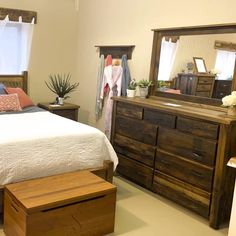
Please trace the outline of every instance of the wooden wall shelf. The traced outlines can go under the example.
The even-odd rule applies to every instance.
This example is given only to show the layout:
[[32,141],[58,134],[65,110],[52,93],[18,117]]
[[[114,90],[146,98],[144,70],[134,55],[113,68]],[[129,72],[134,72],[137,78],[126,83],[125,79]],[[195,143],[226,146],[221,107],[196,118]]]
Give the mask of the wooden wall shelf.
[[94,47],[98,47],[100,51],[100,56],[103,55],[106,57],[108,55],[112,55],[113,58],[117,58],[117,59],[122,57],[123,54],[127,55],[127,59],[131,59],[132,57],[132,53],[135,46],[133,45],[126,45],[110,46],[97,46],[97,45]]

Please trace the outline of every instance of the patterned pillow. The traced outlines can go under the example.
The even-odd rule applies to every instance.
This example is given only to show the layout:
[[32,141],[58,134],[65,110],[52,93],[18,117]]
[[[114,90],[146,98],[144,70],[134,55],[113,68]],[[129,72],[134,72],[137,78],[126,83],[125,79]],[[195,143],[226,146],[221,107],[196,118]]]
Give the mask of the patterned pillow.
[[20,104],[19,99],[17,94],[7,94],[5,95],[0,95],[0,112],[5,111],[20,111],[22,110]]
[[6,94],[5,89],[5,85],[1,83],[0,84],[0,96],[2,94]]

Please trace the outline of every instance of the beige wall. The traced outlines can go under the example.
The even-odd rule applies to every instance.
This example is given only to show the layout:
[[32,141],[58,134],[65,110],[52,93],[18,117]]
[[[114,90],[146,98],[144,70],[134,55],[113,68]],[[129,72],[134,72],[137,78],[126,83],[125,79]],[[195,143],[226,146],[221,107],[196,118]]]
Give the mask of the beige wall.
[[75,80],[80,82],[79,90],[72,94],[70,101],[77,103],[81,106],[79,117],[81,122],[88,123],[103,129],[103,119],[96,123],[94,114],[96,83],[96,78],[99,60],[95,45],[107,45],[132,44],[136,45],[130,65],[132,77],[137,79],[148,78],[149,72],[153,33],[150,29],[162,27],[215,24],[219,23],[236,22],[236,17],[233,10],[236,6],[235,0],[220,1],[212,0],[205,1],[205,0],[192,1],[186,0],[173,1],[153,0],[80,0],[79,11],[75,11],[75,0],[1,0],[1,7],[7,7],[34,10],[38,12],[38,23],[35,28],[29,72],[30,79],[29,83],[30,95],[35,102],[43,101],[47,101],[55,97],[46,87],[44,83],[50,73],[59,73],[70,72]]

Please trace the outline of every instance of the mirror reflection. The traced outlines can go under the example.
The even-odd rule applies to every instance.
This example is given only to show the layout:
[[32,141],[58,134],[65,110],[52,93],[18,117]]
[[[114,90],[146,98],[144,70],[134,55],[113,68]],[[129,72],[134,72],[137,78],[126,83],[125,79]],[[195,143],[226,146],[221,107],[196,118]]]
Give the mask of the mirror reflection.
[[194,35],[174,36],[162,37],[160,59],[157,81],[157,91],[161,91],[170,93],[191,95],[219,99],[231,93],[232,80],[234,72],[236,45],[236,34],[212,34],[208,35]]

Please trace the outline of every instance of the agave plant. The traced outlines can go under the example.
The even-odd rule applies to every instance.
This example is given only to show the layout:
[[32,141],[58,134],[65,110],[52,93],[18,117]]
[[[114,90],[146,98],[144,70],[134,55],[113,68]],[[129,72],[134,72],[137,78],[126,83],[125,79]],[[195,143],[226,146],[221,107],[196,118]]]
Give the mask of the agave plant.
[[66,95],[74,91],[79,85],[79,83],[70,84],[71,75],[69,74],[59,75],[61,74],[57,74],[51,75],[50,73],[49,77],[50,81],[48,82],[45,81],[47,87],[54,93],[58,95],[58,97],[64,98],[65,99],[70,97]]

